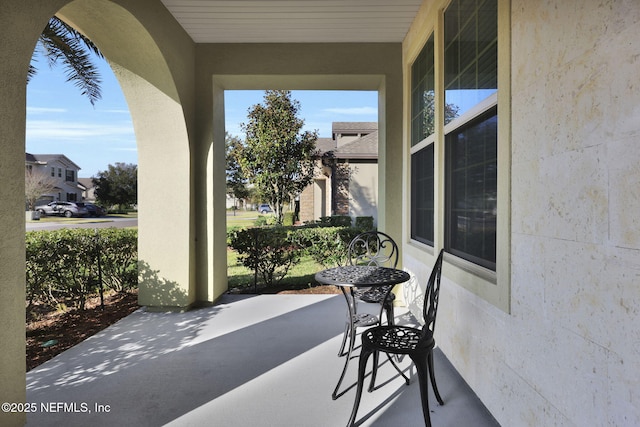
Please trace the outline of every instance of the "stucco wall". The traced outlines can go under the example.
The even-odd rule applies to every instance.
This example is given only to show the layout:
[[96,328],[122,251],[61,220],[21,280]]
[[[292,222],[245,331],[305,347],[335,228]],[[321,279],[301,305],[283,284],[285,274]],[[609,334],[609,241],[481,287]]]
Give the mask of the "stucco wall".
[[354,217],[361,216],[374,216],[374,223],[377,223],[378,187],[378,167],[377,163],[368,163],[350,162],[350,168],[351,172],[349,186],[351,199],[349,205],[350,214]]
[[[515,0],[511,2],[512,110],[511,164],[499,163],[499,168],[511,168],[511,313],[506,313],[450,279],[452,266],[444,265],[436,341],[500,423],[505,426],[591,425],[630,426],[640,425],[640,285],[640,143],[640,32],[640,3],[629,1],[558,1]],[[405,257],[405,266],[420,278],[426,277],[431,266],[413,252]]]
[[[26,397],[25,386],[25,310],[25,253],[24,176],[26,109],[26,91],[25,86],[27,70],[36,40],[56,4],[55,0],[44,5],[39,2],[27,1],[3,3],[0,15],[0,37],[3,41],[0,48],[0,150],[0,220],[0,335],[2,350],[0,354],[0,396],[2,402],[23,402]],[[23,425],[26,419],[23,413],[10,413],[2,411],[0,415],[0,426]]]

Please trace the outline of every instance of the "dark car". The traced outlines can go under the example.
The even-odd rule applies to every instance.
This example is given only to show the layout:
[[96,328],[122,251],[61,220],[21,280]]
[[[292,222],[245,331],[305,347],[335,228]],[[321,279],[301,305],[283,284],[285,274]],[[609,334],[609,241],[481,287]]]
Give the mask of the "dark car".
[[85,203],[84,205],[88,211],[88,214],[93,217],[96,217],[105,216],[107,213],[106,209],[101,206],[90,203]]
[[53,215],[64,216],[68,218],[75,217],[87,216],[89,214],[87,209],[84,205],[84,203],[64,202],[58,201],[54,201],[49,203],[45,205],[36,206],[35,210],[39,212],[41,216],[48,215]]

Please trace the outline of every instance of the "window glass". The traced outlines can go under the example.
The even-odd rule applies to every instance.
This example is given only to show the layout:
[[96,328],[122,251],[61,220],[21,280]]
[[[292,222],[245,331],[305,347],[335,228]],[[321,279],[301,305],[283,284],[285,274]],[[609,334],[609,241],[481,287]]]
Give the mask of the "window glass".
[[480,102],[497,91],[497,0],[453,0],[445,12],[444,35],[445,50],[444,54],[445,60],[445,102],[448,109],[454,111],[456,115],[461,115]]
[[447,160],[446,171],[447,194],[445,219],[447,232],[445,244],[447,250],[456,255],[495,271],[496,259],[497,179],[497,113],[495,107],[469,124],[446,136],[445,155]]
[[412,209],[411,216],[411,238],[418,241],[431,245],[433,245],[434,235],[434,147],[432,143],[411,156],[411,205]]
[[435,110],[434,73],[434,40],[433,33],[428,40],[412,66],[412,103],[411,112],[412,118],[411,127],[411,146],[415,145],[435,132]]

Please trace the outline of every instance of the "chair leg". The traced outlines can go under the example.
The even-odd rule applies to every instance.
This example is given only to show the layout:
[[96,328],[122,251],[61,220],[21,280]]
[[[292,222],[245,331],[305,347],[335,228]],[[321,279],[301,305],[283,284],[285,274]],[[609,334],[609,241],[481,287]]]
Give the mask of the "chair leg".
[[428,367],[430,378],[431,383],[435,396],[437,400],[440,405],[444,405],[443,399],[441,397],[438,390],[436,383],[434,371],[433,355],[433,351],[430,351],[428,355]]
[[410,356],[416,368],[418,374],[421,400],[423,415],[426,427],[431,427],[430,414],[428,399],[428,363],[427,361],[428,355],[421,352],[419,353],[411,354]]
[[372,353],[376,354],[378,352],[373,352],[371,348],[366,347],[363,343],[360,355],[358,369],[358,376],[356,394],[352,411],[350,418],[347,425],[349,427],[355,426],[354,425],[356,418],[359,405],[360,404],[366,371],[366,364],[369,357]]
[[371,377],[370,383],[369,387],[368,392],[372,392],[374,390],[375,386],[375,380],[377,376],[378,365],[379,361],[379,352],[377,351],[373,351],[373,363]]
[[387,324],[391,326],[395,324],[394,310],[393,306],[393,302],[389,303],[387,302],[385,307],[387,319]]

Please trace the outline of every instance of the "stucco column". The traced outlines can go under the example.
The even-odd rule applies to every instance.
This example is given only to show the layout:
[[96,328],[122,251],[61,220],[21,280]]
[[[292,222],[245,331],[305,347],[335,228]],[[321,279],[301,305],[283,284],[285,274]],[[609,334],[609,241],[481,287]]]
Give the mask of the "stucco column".
[[226,196],[224,102],[224,90],[210,73],[204,70],[197,79],[197,129],[196,144],[193,151],[194,174],[197,178],[194,184],[196,201],[197,282],[197,299],[199,303],[210,303],[214,301],[227,290],[226,239]]
[[[0,266],[0,340],[2,347],[0,354],[0,402],[19,403],[26,401],[25,316],[25,194],[24,190],[26,107],[26,76],[32,53],[38,36],[55,8],[56,1],[46,3],[30,1],[2,3],[0,17],[0,86],[0,181]],[[0,411],[0,426],[21,426],[26,422],[25,411],[15,412]]]
[[403,239],[402,231],[403,215],[403,173],[402,104],[402,79],[399,77],[387,76],[383,84],[379,89],[379,110],[378,114],[379,132],[378,161],[378,181],[379,195],[378,218],[378,228],[392,236],[399,244]]

